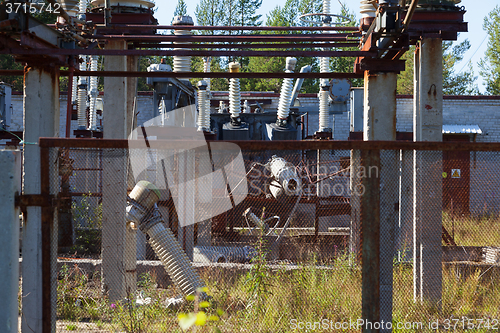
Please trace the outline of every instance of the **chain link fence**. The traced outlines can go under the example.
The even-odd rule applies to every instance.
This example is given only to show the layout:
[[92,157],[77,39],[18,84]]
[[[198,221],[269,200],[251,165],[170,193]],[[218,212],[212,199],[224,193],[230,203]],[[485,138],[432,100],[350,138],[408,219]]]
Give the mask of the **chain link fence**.
[[[441,144],[438,149],[412,150],[363,142],[314,142],[286,143],[258,142],[238,143],[242,154],[214,163],[222,150],[194,148],[192,155],[181,149],[171,148],[168,155],[154,141],[145,149],[97,140],[91,146],[67,140],[49,144],[51,187],[59,200],[56,215],[58,239],[51,242],[54,254],[57,245],[57,265],[52,264],[52,312],[57,332],[183,332],[182,327],[203,332],[245,332],[358,331],[374,325],[383,331],[424,331],[483,326],[485,330],[498,328],[500,315],[498,276],[500,226],[498,207],[496,151],[454,151],[452,144]],[[140,205],[145,194],[155,198],[156,205]],[[130,218],[142,208],[144,213],[140,219]],[[242,164],[234,162],[240,155]]]

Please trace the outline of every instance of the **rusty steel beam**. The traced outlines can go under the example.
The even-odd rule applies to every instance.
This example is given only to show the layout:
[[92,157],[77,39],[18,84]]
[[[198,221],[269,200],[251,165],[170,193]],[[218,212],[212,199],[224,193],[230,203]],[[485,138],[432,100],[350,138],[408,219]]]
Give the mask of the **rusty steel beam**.
[[106,26],[98,24],[94,26],[98,29],[110,29],[119,30],[123,29],[132,30],[153,29],[160,30],[196,30],[215,31],[219,30],[224,31],[359,31],[359,27],[350,27],[330,26],[322,27],[324,26],[311,27],[303,26],[305,27],[294,26],[290,27],[278,26],[215,26],[183,26],[161,25],[143,25],[121,24],[113,24]]
[[380,59],[366,58],[358,58],[355,63],[355,72],[361,74],[365,71],[376,72],[401,72],[405,70],[405,60]]
[[427,21],[413,22],[408,26],[408,32],[415,32],[419,33],[432,32],[440,33],[445,32],[468,32],[468,23],[464,22],[431,22]]
[[45,56],[50,55],[51,57],[61,55],[110,55],[133,56],[149,55],[160,56],[211,56],[218,57],[229,56],[260,57],[286,57],[290,56],[301,57],[368,57],[376,55],[376,52],[364,51],[277,51],[273,50],[259,51],[225,51],[203,50],[188,50],[184,49],[178,50],[130,50],[108,49],[49,49],[45,48],[33,49],[11,48],[0,49],[0,54],[25,55],[41,55]]
[[194,48],[200,48],[234,49],[264,48],[315,48],[338,47],[356,47],[360,44],[356,41],[351,42],[343,42],[309,43],[266,43],[238,44],[219,44],[221,43],[213,44],[184,44],[172,43],[168,44],[152,43],[133,43],[133,47],[138,48]]
[[24,194],[20,195],[16,195],[15,200],[15,205],[19,207],[36,206],[45,207],[49,207],[53,206],[53,196],[49,195],[35,194]]
[[[168,72],[162,72],[116,71],[73,71],[74,75],[81,76],[117,77],[162,77],[185,78],[313,78],[321,78],[325,77],[325,73],[287,73],[283,72],[275,73],[249,73],[241,72],[237,73],[217,72],[211,72],[207,73],[203,72],[186,72],[182,73]],[[363,75],[352,73],[338,73],[327,73],[327,78],[363,78]],[[24,76],[24,70],[0,70],[0,76]],[[60,76],[70,76],[70,71],[60,71]]]
[[156,35],[152,36],[148,35],[84,35],[82,36],[89,39],[106,40],[111,40],[115,39],[131,41],[149,41],[182,42],[194,43],[198,42],[202,43],[213,42],[260,42],[264,39],[270,42],[293,42],[302,41],[306,42],[317,41],[333,41],[335,40],[346,41],[350,38],[358,38],[362,35],[353,33],[338,33],[334,34],[296,34],[274,35],[184,35],[180,36],[174,35]]
[[[399,150],[440,151],[500,151],[500,143],[457,142],[442,142],[422,141],[418,142],[406,141],[337,141],[331,140],[273,141],[250,141],[223,141],[233,143],[237,145],[243,150],[342,150]],[[51,138],[39,138],[39,147],[93,148],[128,148],[130,144],[128,140],[111,139]],[[185,147],[186,141],[167,141],[156,140],[148,142],[152,148],[168,148]],[[144,144],[142,140],[130,141],[131,148],[136,146],[135,141],[138,147],[142,147]],[[210,140],[207,142],[219,142]]]

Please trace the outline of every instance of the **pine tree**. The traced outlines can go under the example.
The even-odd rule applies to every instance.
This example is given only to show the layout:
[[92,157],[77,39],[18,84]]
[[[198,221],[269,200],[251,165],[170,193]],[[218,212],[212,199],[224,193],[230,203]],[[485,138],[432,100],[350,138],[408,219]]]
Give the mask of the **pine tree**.
[[[479,93],[476,82],[476,78],[471,67],[468,70],[455,73],[455,66],[462,60],[465,53],[470,47],[470,41],[466,40],[454,46],[452,41],[443,41],[443,94],[448,95],[474,95]],[[415,47],[413,46],[405,54],[402,59],[406,60],[406,70],[402,72],[398,75],[398,86],[397,90],[398,94],[405,94],[409,95],[413,94],[414,84],[414,55]]]
[[262,21],[259,21],[262,15],[255,13],[260,7],[262,3],[262,0],[237,0],[236,5],[237,9],[236,10],[237,15],[235,25],[246,26],[258,26],[262,24]]
[[483,29],[487,32],[489,36],[487,49],[485,53],[485,58],[481,60],[479,64],[481,77],[482,75],[486,82],[486,90],[489,95],[500,95],[500,6],[496,6],[484,20]]
[[[196,6],[195,13],[197,24],[201,26],[219,26],[224,25],[224,20],[223,2],[216,0],[201,0],[199,4]],[[202,31],[201,34],[218,34],[219,32],[211,30],[213,31]]]
[[178,2],[174,12],[174,16],[183,16],[187,15],[187,6],[184,0],[178,0]]

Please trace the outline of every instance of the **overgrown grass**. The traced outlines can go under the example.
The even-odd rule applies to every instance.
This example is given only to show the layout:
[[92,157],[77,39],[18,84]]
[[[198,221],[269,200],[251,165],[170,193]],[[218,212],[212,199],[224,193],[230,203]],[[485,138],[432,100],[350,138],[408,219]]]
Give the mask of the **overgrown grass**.
[[[259,290],[260,296],[256,299],[256,290],[249,287],[249,272],[212,267],[204,270],[201,275],[210,290],[211,308],[224,310],[217,325],[222,332],[302,332],[306,330],[292,329],[291,322],[317,322],[323,320],[338,322],[355,321],[361,317],[361,276],[359,268],[349,266],[347,257],[342,257],[321,265],[313,258],[293,269],[286,265],[269,265],[262,261],[260,282],[265,283],[265,288]],[[153,277],[149,275],[143,276],[137,288],[144,298],[151,297],[151,304],[138,306],[136,302],[136,296],[117,304],[111,303],[99,294],[100,287],[98,277],[91,278],[83,274],[79,275],[74,269],[63,272],[59,285],[57,314],[59,319],[95,322],[98,327],[110,332],[181,332],[177,318],[178,314],[193,312],[193,306],[189,301],[174,309],[164,307],[165,299],[181,294],[176,288],[158,289]],[[412,265],[403,264],[394,266],[394,322],[420,322],[427,323],[438,320],[444,333],[443,321],[448,318],[500,318],[500,285],[493,280],[483,280],[478,272],[467,277],[461,276],[452,270],[443,270],[443,298],[439,308],[413,302]],[[213,332],[214,327],[197,327],[196,332]],[[318,329],[313,332],[330,332],[338,330]],[[424,326],[424,331],[432,331]]]
[[464,246],[500,246],[500,217],[492,214],[487,214],[479,216],[465,216],[453,215],[448,212],[443,212],[443,226],[446,228],[450,235],[454,235],[454,238],[457,245]]

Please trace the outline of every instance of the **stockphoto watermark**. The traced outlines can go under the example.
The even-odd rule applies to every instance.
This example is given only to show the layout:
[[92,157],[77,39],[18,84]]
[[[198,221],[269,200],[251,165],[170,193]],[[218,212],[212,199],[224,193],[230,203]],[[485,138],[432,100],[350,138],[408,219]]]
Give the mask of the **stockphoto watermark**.
[[[382,321],[378,322],[374,322],[363,319],[351,319],[343,321],[334,321],[325,318],[317,321],[301,321],[297,319],[290,319],[290,329],[295,330],[313,331],[322,330],[340,330],[344,331],[349,330],[360,330],[364,329],[377,330],[391,329],[404,330],[421,330],[428,325],[421,322],[388,322]],[[431,327],[430,323],[428,326]]]
[[[351,167],[343,168],[339,165],[320,166],[311,165],[297,167],[297,173],[301,176],[302,195],[307,197],[319,195],[323,197],[334,196],[349,197],[353,195],[362,197],[365,193],[365,187],[362,183],[363,178],[379,177],[380,174],[378,166],[368,166],[370,167],[358,166],[353,168],[354,172],[351,172]],[[269,196],[269,179],[271,179],[271,173],[265,168],[254,168],[247,174],[249,196]],[[352,183],[351,177],[358,180]]]
[[178,217],[179,225],[183,227],[204,221],[232,209],[247,197],[248,191],[245,166],[241,150],[236,144],[221,141],[207,144],[203,131],[199,131],[197,127],[197,112],[194,104],[167,112],[148,121],[135,129],[129,137],[129,147],[130,165],[135,181],[146,180],[154,184],[161,191],[167,189],[173,200]]

